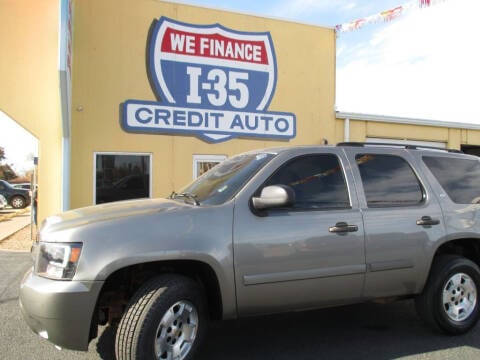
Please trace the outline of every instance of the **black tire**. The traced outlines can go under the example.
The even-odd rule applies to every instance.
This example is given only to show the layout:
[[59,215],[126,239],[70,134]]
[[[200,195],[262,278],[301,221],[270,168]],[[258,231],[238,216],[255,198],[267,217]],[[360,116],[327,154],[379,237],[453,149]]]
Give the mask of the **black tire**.
[[[153,278],[141,287],[132,298],[118,326],[115,342],[116,360],[133,360],[167,359],[166,348],[170,351],[175,347],[178,356],[171,359],[186,360],[193,359],[206,330],[206,307],[203,292],[196,282],[186,277],[173,274],[167,274]],[[186,341],[187,332],[193,334],[191,342]],[[193,323],[196,317],[196,331],[191,331],[195,327]],[[178,316],[181,306],[185,306],[181,309],[182,315]],[[159,338],[159,344],[155,341]],[[157,350],[160,354],[156,355]]]
[[477,323],[479,316],[478,291],[480,291],[480,270],[478,266],[470,260],[460,256],[454,255],[440,255],[434,260],[427,283],[422,293],[416,297],[416,308],[418,313],[423,320],[432,327],[445,333],[455,335],[465,333]]
[[16,195],[12,197],[10,201],[10,205],[15,209],[21,209],[26,207],[26,202],[25,198],[19,195]]

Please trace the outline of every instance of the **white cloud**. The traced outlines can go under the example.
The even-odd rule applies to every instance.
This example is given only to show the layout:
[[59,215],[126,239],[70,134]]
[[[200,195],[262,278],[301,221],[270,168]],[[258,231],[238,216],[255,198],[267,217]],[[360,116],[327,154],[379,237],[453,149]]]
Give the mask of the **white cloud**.
[[477,36],[478,30],[477,16],[480,12],[480,2],[476,0],[447,1],[426,9],[411,12],[386,25],[371,25],[379,28],[362,52],[349,53],[350,60],[337,69],[337,108],[342,111],[360,112],[474,123],[480,124],[480,114],[477,109],[478,97],[477,87],[480,82],[480,48]]

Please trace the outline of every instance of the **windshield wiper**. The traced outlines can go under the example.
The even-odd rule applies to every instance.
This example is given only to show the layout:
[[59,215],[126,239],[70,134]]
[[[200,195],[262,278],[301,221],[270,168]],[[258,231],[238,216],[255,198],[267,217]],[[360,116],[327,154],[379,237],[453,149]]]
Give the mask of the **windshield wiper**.
[[171,199],[181,198],[185,198],[189,200],[193,201],[194,205],[199,206],[200,204],[196,198],[197,198],[197,195],[190,193],[186,192],[180,193],[176,193],[174,190],[169,197]]

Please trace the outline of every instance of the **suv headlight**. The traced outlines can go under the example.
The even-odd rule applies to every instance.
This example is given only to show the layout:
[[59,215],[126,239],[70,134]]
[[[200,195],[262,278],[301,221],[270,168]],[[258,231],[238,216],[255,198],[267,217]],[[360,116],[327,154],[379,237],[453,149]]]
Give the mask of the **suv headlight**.
[[40,242],[36,250],[37,254],[35,266],[35,272],[40,276],[53,279],[66,280],[72,279],[75,274],[80,256],[82,247],[82,243],[52,243]]

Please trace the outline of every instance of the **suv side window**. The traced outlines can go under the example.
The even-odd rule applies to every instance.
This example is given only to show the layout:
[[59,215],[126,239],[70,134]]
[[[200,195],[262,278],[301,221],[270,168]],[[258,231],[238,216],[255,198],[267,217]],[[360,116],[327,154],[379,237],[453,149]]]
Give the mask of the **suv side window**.
[[377,154],[356,154],[356,160],[361,176],[368,207],[374,208],[379,207],[394,207],[411,206],[420,204],[424,198],[424,194],[422,186],[416,175],[406,160],[401,157],[393,155]]
[[263,186],[276,185],[285,185],[289,186],[294,190],[295,196],[295,201],[293,208],[297,210],[347,209],[351,207],[346,183],[338,157],[332,154],[320,154],[303,156],[290,160],[276,171],[266,182]]
[[424,156],[423,161],[427,166],[453,202],[463,204],[478,203],[480,200],[480,161],[472,159],[463,159],[446,157]]

